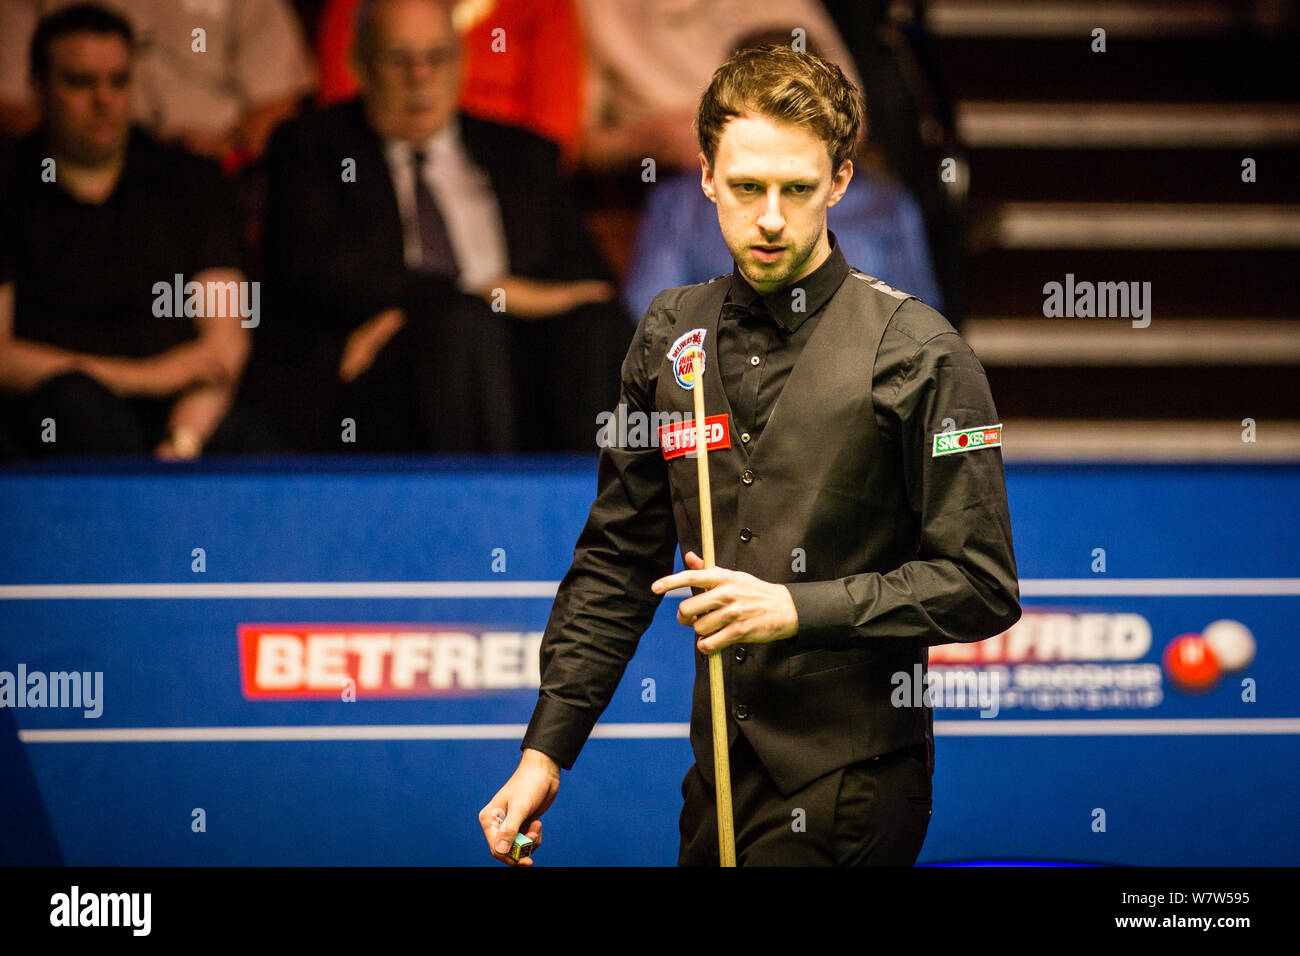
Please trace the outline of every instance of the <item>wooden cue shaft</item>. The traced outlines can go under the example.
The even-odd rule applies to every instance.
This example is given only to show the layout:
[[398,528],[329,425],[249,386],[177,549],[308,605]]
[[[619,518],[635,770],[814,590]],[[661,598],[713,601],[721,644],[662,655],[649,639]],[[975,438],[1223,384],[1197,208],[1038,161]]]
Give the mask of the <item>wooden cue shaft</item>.
[[[736,867],[731,783],[730,777],[723,666],[720,651],[708,655],[709,669],[720,864],[724,867]],[[701,347],[693,362],[695,373],[693,388],[697,463],[704,568],[715,568],[714,540],[707,452],[707,430],[703,389],[703,351]]]

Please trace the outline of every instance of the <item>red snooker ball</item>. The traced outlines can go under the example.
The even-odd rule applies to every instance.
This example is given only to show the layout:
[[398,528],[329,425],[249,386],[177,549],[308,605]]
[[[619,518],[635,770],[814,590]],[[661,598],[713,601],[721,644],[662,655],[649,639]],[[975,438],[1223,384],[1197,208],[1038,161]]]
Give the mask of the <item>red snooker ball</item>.
[[1221,668],[1217,657],[1212,648],[1200,634],[1185,634],[1175,638],[1166,648],[1163,659],[1163,666],[1170,679],[1182,690],[1193,692],[1208,691],[1220,680]]

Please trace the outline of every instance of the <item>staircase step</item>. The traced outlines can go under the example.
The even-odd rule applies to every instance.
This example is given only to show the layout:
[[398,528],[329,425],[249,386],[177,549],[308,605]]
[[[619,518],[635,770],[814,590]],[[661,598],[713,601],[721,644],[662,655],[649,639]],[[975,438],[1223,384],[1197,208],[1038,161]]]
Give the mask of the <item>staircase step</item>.
[[[1132,102],[1131,97],[1119,102],[1078,101],[1078,87],[1062,101],[983,100],[958,87],[964,97],[955,108],[958,132],[969,148],[1049,148],[1074,149],[1149,148],[1226,148],[1295,146],[1300,143],[1300,107],[1293,103],[1260,102],[1258,91],[1235,103],[1203,102],[1161,103]],[[1031,83],[1022,92],[1035,90]]]
[[1003,455],[1005,461],[1016,464],[1053,461],[1142,462],[1218,461],[1229,462],[1276,463],[1300,461],[1300,420],[1261,420],[1256,423],[1255,442],[1243,441],[1241,422],[1220,419],[1175,421],[1161,420],[1066,420],[1003,417]]
[[1046,295],[1042,288],[1049,282],[1065,283],[1067,274],[1074,274],[1074,282],[1151,282],[1152,322],[1179,316],[1195,318],[1250,316],[1265,318],[1295,318],[1300,300],[1300,274],[1294,249],[1144,250],[1139,254],[1123,249],[994,250],[971,258],[967,269],[966,314],[972,317],[1042,315]]
[[[969,153],[971,199],[980,202],[1016,200],[1034,202],[1120,202],[1199,203],[1206,202],[1275,203],[1300,200],[1300,154],[1294,149],[1250,147],[1235,149],[1196,148],[1136,149],[1094,151],[1081,155],[1078,150],[1063,148],[1040,149],[978,148]],[[1242,159],[1247,156],[1255,160],[1255,182],[1242,182]]]
[[1001,204],[994,212],[992,243],[1005,249],[1251,249],[1300,247],[1300,204],[1232,204],[1011,202]]
[[1146,0],[1035,0],[1031,4],[1020,0],[934,0],[927,8],[928,25],[935,35],[946,38],[965,37],[1058,37],[1088,35],[1094,27],[1104,26],[1109,37],[1129,37],[1217,35],[1231,29],[1236,22],[1231,9],[1214,0],[1185,0],[1178,2]]
[[1134,328],[1128,319],[1058,319],[1019,317],[1015,318],[972,318],[963,323],[962,334],[986,368],[994,366],[1177,366],[1300,366],[1300,321],[1281,319],[1162,319],[1145,328]]
[[1106,52],[1092,52],[1091,26],[1070,37],[950,37],[939,40],[939,50],[949,87],[965,100],[999,100],[1014,97],[1046,101],[1129,101],[1139,94],[1145,101],[1170,103],[1260,101],[1283,103],[1300,99],[1300,72],[1295,69],[1296,42],[1293,37],[1249,33],[1218,36],[1107,37]]
[[1124,366],[1071,368],[1058,366],[991,366],[986,369],[992,393],[1001,417],[1050,417],[1074,419],[1215,419],[1239,425],[1247,417],[1259,423],[1281,419],[1300,420],[1300,379],[1294,366],[1196,366],[1192,367],[1172,366]]

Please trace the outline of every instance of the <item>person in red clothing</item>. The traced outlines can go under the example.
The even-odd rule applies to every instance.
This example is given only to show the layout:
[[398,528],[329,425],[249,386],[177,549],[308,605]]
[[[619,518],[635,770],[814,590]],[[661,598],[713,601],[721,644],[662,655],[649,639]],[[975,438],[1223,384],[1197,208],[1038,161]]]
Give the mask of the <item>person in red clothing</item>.
[[[454,12],[464,52],[460,107],[473,115],[513,125],[521,125],[559,144],[565,165],[572,168],[578,155],[582,110],[582,87],[585,62],[580,23],[572,0],[460,0]],[[328,0],[319,21],[317,44],[321,80],[318,98],[322,105],[354,98],[360,90],[351,54],[358,0]]]

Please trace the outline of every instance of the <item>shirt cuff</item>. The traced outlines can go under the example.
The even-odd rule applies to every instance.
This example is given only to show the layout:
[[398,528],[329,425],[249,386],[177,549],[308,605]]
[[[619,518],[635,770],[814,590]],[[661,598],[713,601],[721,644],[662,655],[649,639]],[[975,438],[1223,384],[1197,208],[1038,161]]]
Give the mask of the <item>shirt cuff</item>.
[[593,729],[596,719],[590,712],[576,708],[550,697],[540,696],[521,744],[521,749],[535,749],[550,756],[565,770],[570,769]]
[[787,583],[786,587],[790,594],[796,610],[799,635],[817,635],[851,626],[854,618],[854,608],[848,593],[843,584],[837,580]]

